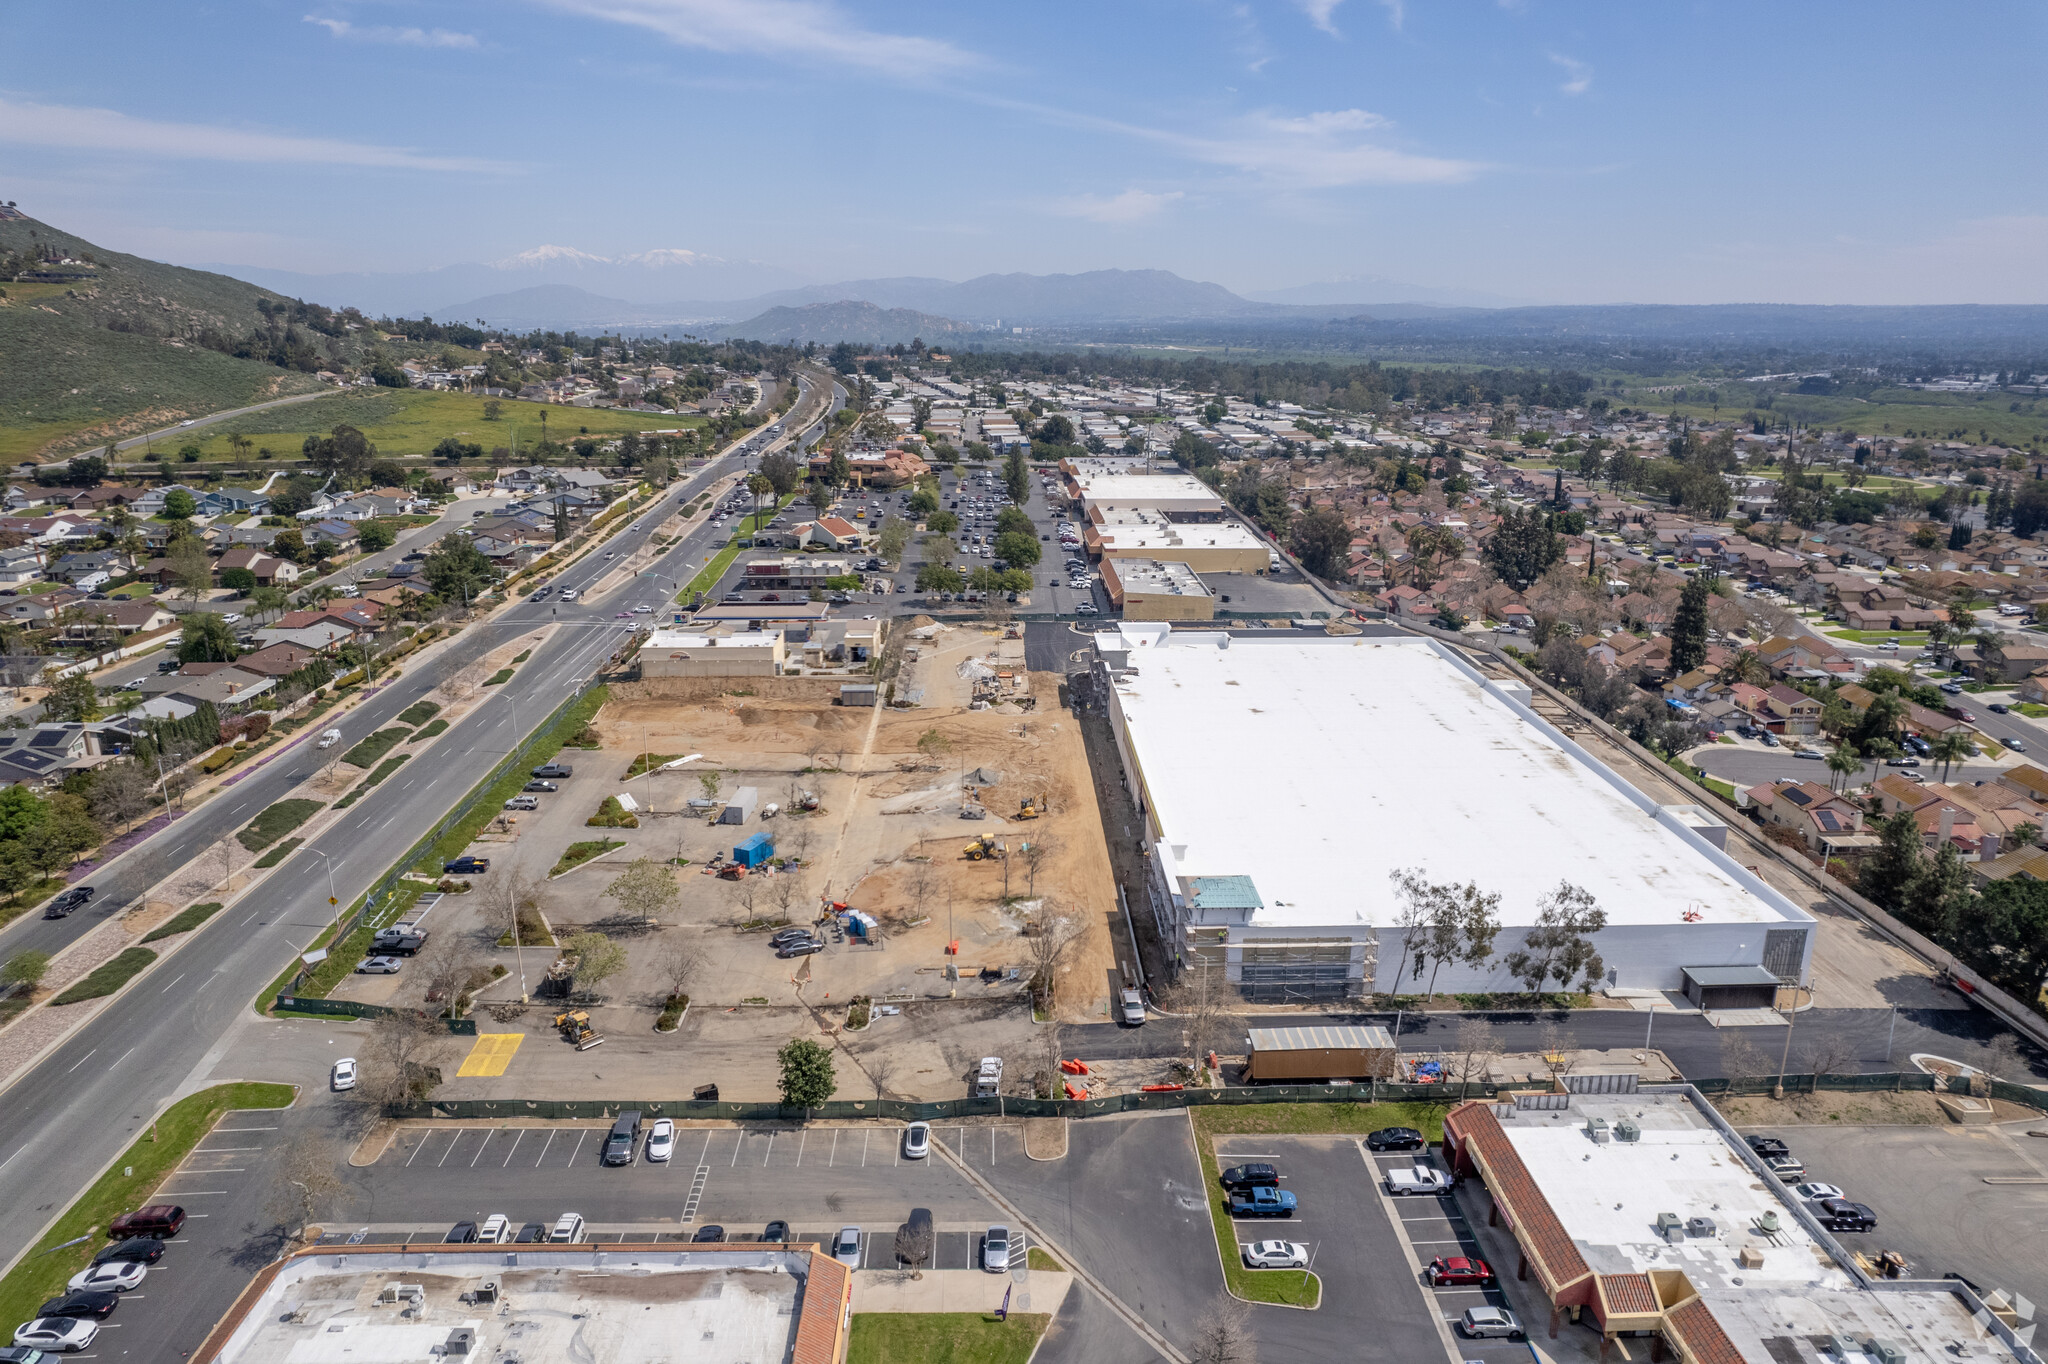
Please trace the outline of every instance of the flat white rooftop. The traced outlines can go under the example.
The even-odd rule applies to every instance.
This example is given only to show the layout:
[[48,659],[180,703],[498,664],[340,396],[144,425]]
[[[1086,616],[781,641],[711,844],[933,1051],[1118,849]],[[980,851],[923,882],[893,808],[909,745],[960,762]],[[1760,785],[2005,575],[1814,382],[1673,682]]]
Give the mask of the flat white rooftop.
[[[303,1257],[289,1260],[216,1358],[222,1364],[435,1364],[445,1359],[549,1361],[574,1360],[589,1364],[632,1364],[683,1357],[702,1364],[772,1364],[790,1357],[795,1335],[803,1268],[809,1257],[781,1252],[594,1256],[592,1249],[540,1253],[523,1247],[517,1255],[376,1255]],[[441,1353],[452,1331],[474,1331],[467,1355]],[[379,1302],[390,1285],[416,1285],[421,1296]],[[486,1282],[498,1285],[496,1301],[464,1301]]]
[[654,630],[642,648],[646,650],[671,649],[747,649],[772,648],[780,639],[780,631],[754,631],[719,634],[679,630]]
[[1612,926],[1811,922],[1808,917],[1726,857],[1693,842],[1618,776],[1576,752],[1419,637],[1286,635],[1262,638],[1131,625],[1097,636],[1098,649],[1127,652],[1134,673],[1117,683],[1117,700],[1157,818],[1168,877],[1250,876],[1263,906],[1249,920],[1253,926],[1393,925],[1399,908],[1388,873],[1419,866],[1432,881],[1466,883],[1500,894],[1499,918],[1509,928],[1532,924],[1540,897],[1566,879],[1592,893]]
[[1088,501],[1116,505],[1177,504],[1184,503],[1221,506],[1222,498],[1192,474],[1146,474],[1076,476],[1074,480],[1079,496]]
[[[1813,1340],[1833,1335],[1896,1341],[1916,1360],[1957,1357],[1951,1346],[1967,1341],[1980,1357],[2012,1356],[1952,1291],[1873,1291],[1860,1285],[1792,1215],[1789,1190],[1756,1174],[1728,1140],[1681,1092],[1624,1096],[1573,1095],[1569,1111],[1518,1111],[1500,1124],[1563,1227],[1596,1275],[1675,1269],[1685,1274],[1746,1360],[1758,1364],[1785,1359],[1788,1348],[1804,1364],[1836,1364],[1813,1347]],[[1665,1241],[1656,1231],[1656,1218],[1667,1211],[1685,1219],[1704,1217],[1715,1223],[1715,1234]],[[1642,1134],[1636,1142],[1594,1141],[1585,1130],[1592,1118],[1636,1121]],[[1737,1258],[1746,1247],[1762,1253],[1761,1267],[1742,1267]],[[1764,1213],[1777,1214],[1778,1231],[1765,1233],[1757,1226]]]

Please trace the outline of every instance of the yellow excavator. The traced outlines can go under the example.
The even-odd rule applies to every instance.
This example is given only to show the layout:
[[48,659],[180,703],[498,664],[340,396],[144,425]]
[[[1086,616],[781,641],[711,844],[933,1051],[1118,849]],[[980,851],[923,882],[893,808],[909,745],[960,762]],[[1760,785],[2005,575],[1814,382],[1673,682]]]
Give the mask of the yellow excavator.
[[1043,796],[1026,797],[1021,803],[1015,818],[1019,820],[1035,820],[1041,818],[1047,808]]

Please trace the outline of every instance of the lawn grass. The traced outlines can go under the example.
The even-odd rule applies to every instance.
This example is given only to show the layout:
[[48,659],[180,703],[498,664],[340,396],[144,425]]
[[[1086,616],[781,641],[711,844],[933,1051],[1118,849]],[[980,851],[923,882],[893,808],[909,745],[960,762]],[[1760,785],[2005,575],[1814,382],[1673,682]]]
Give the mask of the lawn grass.
[[1927,638],[1925,632],[1839,629],[1831,629],[1823,632],[1830,637],[1866,644],[1882,644],[1890,640],[1897,640],[1902,647],[1923,647]]
[[1065,1267],[1046,1251],[1035,1245],[1027,1245],[1027,1266],[1028,1270],[1059,1273],[1066,1272]]
[[483,686],[497,686],[509,681],[514,675],[514,669],[509,666],[500,670],[484,682]]
[[393,727],[375,732],[345,752],[341,760],[359,768],[367,769],[373,766],[387,754],[389,750],[409,737],[413,731],[407,728]]
[[2020,703],[2012,706],[2013,711],[2029,718],[2039,718],[2048,717],[2048,705],[2043,705],[2036,703]]
[[[367,954],[376,930],[395,921],[416,902],[422,892],[430,888],[416,882],[400,881],[376,913],[367,916],[339,946],[331,949],[296,992],[299,996],[324,998],[343,980]],[[266,1007],[298,970],[296,959],[259,998],[259,1004]],[[334,927],[331,921],[305,950],[329,946]],[[345,920],[360,905],[359,901],[340,916]]]
[[315,813],[324,807],[322,802],[305,799],[287,799],[273,804],[260,813],[237,837],[243,846],[251,852],[259,852],[302,825]]
[[50,1000],[50,1006],[62,1006],[110,995],[155,961],[157,953],[139,946],[126,949]]
[[485,421],[483,396],[426,391],[376,390],[337,394],[301,404],[226,420],[191,434],[205,461],[241,462],[228,441],[237,432],[287,458],[296,458],[307,434],[327,434],[335,424],[346,423],[364,431],[384,456],[427,456],[443,437],[453,435],[484,446],[486,451],[517,442],[522,450],[541,439],[541,412],[547,412],[547,435],[567,443],[582,434],[604,437],[639,431],[704,425],[701,418],[594,409],[565,412],[557,406],[503,399],[500,421]]
[[416,733],[413,737],[413,742],[423,741],[433,738],[446,731],[449,727],[449,723],[444,719],[435,719]]
[[529,649],[523,651],[514,657],[512,664],[516,666],[527,661],[531,656],[533,650]]
[[1013,1313],[1000,1322],[992,1313],[886,1313],[856,1313],[851,1320],[847,1364],[1025,1364],[1050,1321],[1050,1313]]
[[406,708],[395,717],[397,723],[409,726],[420,726],[438,714],[440,707],[435,703],[422,700]]
[[141,941],[145,944],[195,929],[223,907],[218,901],[191,906],[161,926],[146,935]]
[[69,1278],[83,1268],[104,1243],[101,1234],[113,1218],[147,1203],[161,1181],[184,1160],[223,1114],[233,1110],[286,1108],[294,1101],[294,1087],[285,1084],[239,1083],[213,1087],[187,1097],[170,1106],[47,1231],[41,1240],[0,1283],[0,1319],[10,1323],[30,1319],[41,1302],[62,1293]]
[[286,839],[271,849],[251,865],[256,869],[267,869],[277,866],[303,843],[303,839],[295,836]]
[[682,755],[678,754],[656,754],[643,752],[636,756],[625,775],[627,779],[642,775]]
[[549,873],[550,877],[560,875],[611,850],[626,846],[623,841],[604,839],[572,843],[563,853]]

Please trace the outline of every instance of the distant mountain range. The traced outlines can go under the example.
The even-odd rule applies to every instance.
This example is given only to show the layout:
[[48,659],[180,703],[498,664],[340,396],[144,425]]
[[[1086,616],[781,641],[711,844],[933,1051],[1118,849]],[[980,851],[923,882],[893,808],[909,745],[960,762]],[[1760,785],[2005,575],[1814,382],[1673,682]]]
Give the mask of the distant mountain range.
[[844,301],[772,308],[744,322],[715,329],[722,335],[769,342],[813,342],[828,345],[843,341],[878,346],[906,344],[919,337],[931,343],[961,333],[986,333],[983,327],[906,308],[885,309],[868,302]]

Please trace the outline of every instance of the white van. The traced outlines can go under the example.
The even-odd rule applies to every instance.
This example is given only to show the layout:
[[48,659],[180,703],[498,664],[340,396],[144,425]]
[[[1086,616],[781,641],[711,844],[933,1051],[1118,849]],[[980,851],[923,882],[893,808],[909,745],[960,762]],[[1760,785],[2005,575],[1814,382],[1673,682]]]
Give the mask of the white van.
[[330,729],[323,732],[318,741],[317,747],[322,750],[328,749],[342,740],[342,733],[337,729]]

